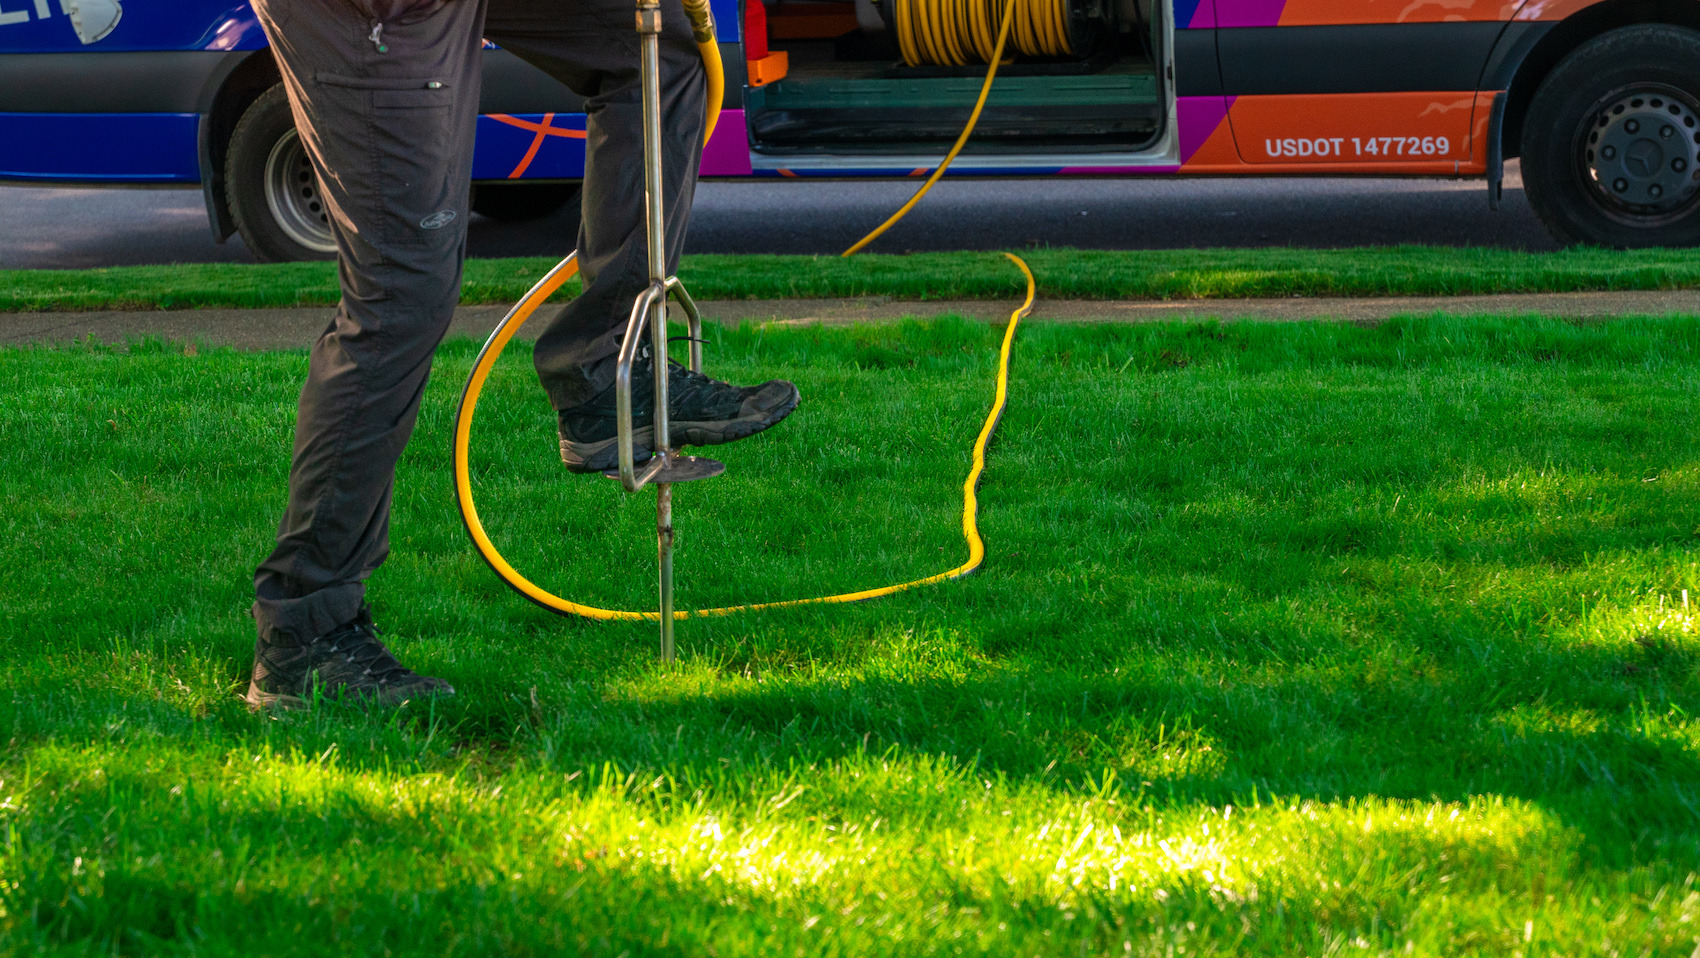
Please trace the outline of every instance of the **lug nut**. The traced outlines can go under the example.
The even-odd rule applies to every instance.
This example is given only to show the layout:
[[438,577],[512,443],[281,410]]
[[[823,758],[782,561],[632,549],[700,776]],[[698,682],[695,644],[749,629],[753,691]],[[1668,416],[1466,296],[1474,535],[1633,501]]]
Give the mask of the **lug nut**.
[[1610,160],[1615,159],[1617,152],[1615,146],[1607,145],[1601,150],[1601,154],[1605,159]]
[[1658,198],[1662,196],[1664,191],[1661,185],[1654,184],[1649,187],[1649,195],[1654,198]]
[[1640,128],[1639,120],[1632,119],[1625,122],[1625,130],[1629,133],[1633,134],[1638,132]]
[[1623,178],[1617,178],[1613,184],[1613,189],[1619,193],[1623,193],[1627,191],[1629,185],[1627,180]]
[[1673,171],[1680,173],[1685,172],[1688,166],[1688,162],[1684,159],[1679,157],[1673,160],[1672,165]]
[[1669,139],[1675,132],[1675,128],[1667,124],[1662,127],[1660,131],[1661,138]]

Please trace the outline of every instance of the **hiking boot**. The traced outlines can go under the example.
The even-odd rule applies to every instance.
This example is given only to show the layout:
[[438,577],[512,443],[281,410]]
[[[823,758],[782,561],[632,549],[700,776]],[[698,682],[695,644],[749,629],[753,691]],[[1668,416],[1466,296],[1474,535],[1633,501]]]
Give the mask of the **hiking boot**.
[[[796,408],[800,396],[795,384],[777,379],[751,387],[736,387],[695,372],[676,362],[669,362],[669,412],[671,445],[714,445],[752,436],[781,421]],[[615,385],[608,385],[588,402],[557,413],[561,456],[569,471],[577,473],[601,472],[618,468],[618,454]],[[652,363],[642,357],[634,364],[632,390],[635,462],[651,459],[654,447]]]
[[414,698],[454,695],[454,688],[443,680],[419,675],[400,664],[379,638],[379,632],[367,609],[363,608],[355,620],[301,645],[287,645],[262,639],[257,642],[253,675],[246,699],[252,709],[274,705],[285,708],[304,708],[316,691],[327,698],[367,701],[392,706]]

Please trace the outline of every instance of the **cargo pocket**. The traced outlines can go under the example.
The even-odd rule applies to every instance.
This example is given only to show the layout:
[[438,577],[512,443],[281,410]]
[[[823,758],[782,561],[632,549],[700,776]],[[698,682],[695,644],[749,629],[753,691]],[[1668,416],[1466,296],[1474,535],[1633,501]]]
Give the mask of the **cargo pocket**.
[[365,101],[363,113],[367,119],[366,142],[369,164],[362,174],[370,178],[367,188],[377,207],[371,220],[381,244],[417,248],[456,244],[466,221],[472,118],[460,115],[473,108],[458,103],[457,91],[449,85],[432,79],[357,78],[320,74],[320,83],[340,89]]

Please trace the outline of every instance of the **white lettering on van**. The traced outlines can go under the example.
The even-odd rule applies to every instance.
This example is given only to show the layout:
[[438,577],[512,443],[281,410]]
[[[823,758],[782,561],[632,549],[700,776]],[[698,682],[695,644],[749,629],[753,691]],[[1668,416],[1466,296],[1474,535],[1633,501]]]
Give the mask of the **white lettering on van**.
[[1344,137],[1333,137],[1307,138],[1295,138],[1265,139],[1266,154],[1271,158],[1293,157],[1300,158],[1337,158],[1343,156]]
[[[1305,159],[1388,158],[1441,158],[1451,156],[1454,143],[1446,136],[1373,136],[1366,137],[1321,137],[1266,138],[1264,145],[1267,156],[1274,159],[1287,158]],[[1349,141],[1351,150],[1345,149]]]
[[[69,17],[80,41],[85,45],[95,43],[111,34],[122,18],[121,0],[58,0],[60,14]],[[25,0],[0,0],[0,27],[30,22],[30,9],[4,10],[5,3],[25,3]],[[27,0],[34,8],[35,20],[47,20],[53,16],[50,0]]]

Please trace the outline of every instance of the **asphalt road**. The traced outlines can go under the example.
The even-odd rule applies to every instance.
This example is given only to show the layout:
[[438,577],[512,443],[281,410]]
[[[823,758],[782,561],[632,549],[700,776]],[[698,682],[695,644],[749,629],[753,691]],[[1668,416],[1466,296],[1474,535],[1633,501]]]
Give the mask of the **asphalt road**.
[[[1480,181],[1361,179],[972,180],[942,182],[913,213],[872,247],[875,252],[1017,248],[1038,245],[1115,249],[1278,246],[1331,247],[1412,243],[1544,250],[1555,247],[1528,207],[1513,165],[1501,211],[1489,212],[1485,188]],[[103,190],[0,186],[0,268],[77,268],[154,263],[252,261],[241,240],[213,243],[199,190]],[[699,186],[689,246],[691,252],[838,252],[876,225],[910,196],[913,182],[787,181],[706,182]],[[562,255],[573,246],[576,223],[566,215],[518,226],[475,217],[470,229],[471,256]]]

